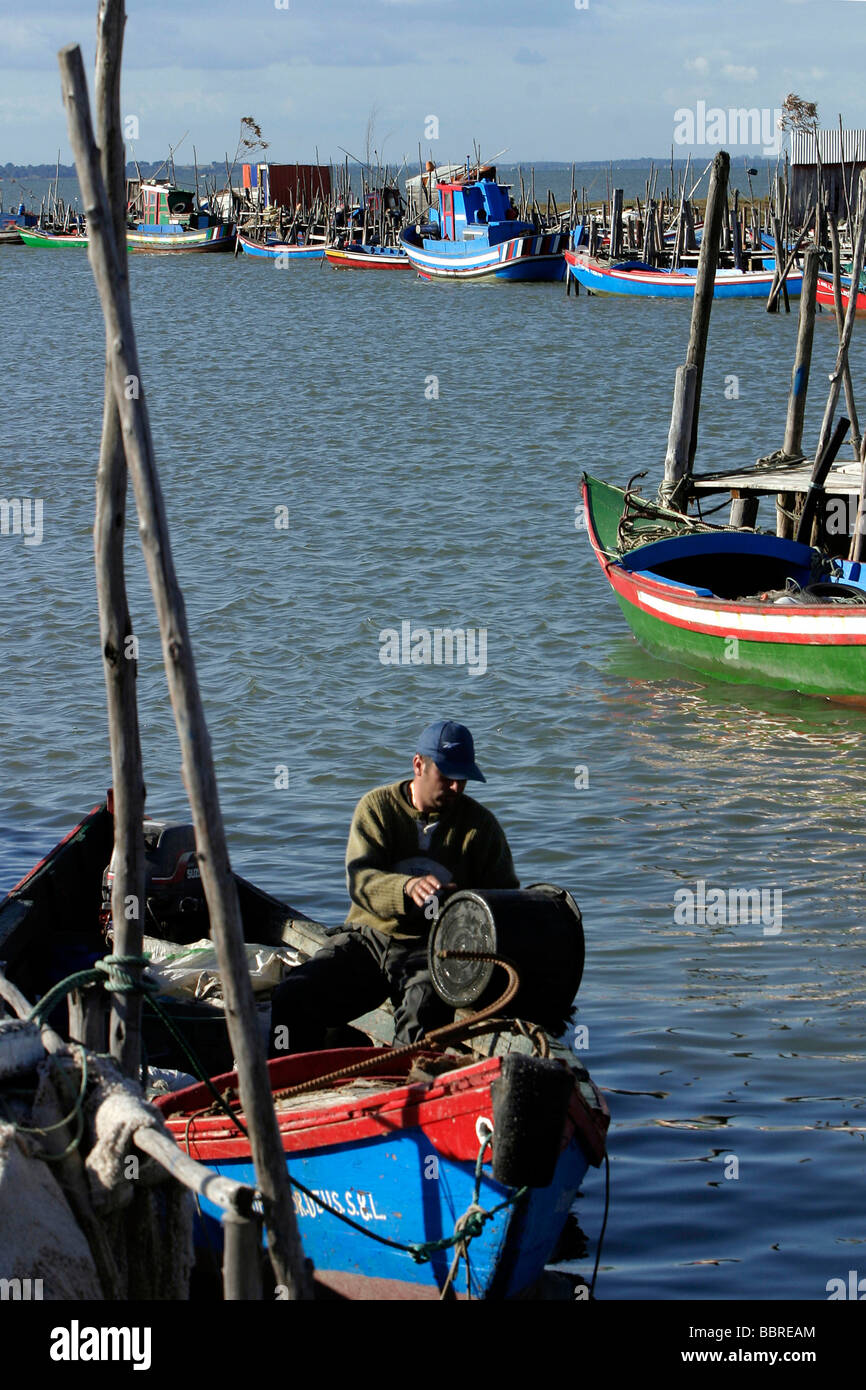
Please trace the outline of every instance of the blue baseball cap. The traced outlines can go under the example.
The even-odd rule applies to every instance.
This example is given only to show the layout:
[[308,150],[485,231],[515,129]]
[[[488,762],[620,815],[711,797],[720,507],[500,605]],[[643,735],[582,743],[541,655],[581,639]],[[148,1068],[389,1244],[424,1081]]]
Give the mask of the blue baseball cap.
[[416,751],[423,756],[431,758],[441,773],[451,780],[474,780],[485,782],[485,778],[475,761],[474,745],[471,733],[466,727],[453,721],[441,720],[428,726],[421,734]]

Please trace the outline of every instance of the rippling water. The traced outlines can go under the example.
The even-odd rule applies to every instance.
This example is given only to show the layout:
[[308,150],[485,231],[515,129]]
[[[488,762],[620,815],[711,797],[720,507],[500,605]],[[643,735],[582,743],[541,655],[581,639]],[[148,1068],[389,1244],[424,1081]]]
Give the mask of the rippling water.
[[[522,881],[560,881],[583,907],[589,945],[578,1020],[589,1028],[588,1062],[611,1108],[612,1203],[598,1297],[826,1299],[825,1282],[864,1265],[864,966],[862,834],[864,713],[780,693],[705,684],[643,655],[633,642],[573,516],[582,467],[617,482],[646,467],[655,486],[664,456],[674,373],[686,350],[688,305],[565,297],[564,286],[434,286],[404,274],[369,276],[304,265],[281,270],[224,256],[174,261],[134,257],[131,277],[143,375],[210,727],[235,868],[323,920],[341,922],[346,905],[342,860],[351,809],[365,789],[405,773],[419,728],[446,713],[470,724],[489,783],[479,793],[506,826]],[[102,321],[85,256],[0,247],[3,495],[44,498],[43,544],[0,537],[3,582],[0,888],[6,889],[102,795],[110,779],[90,540],[102,393]],[[797,317],[768,317],[760,304],[716,304],[713,313],[701,419],[700,467],[747,462],[780,446]],[[152,813],[185,817],[179,761],[143,564],[133,531],[129,549],[148,801]],[[487,669],[382,665],[379,633],[402,623],[487,629]],[[676,924],[674,894],[696,884],[781,892],[781,927]],[[815,439],[833,352],[834,325],[819,317],[807,440]],[[591,1172],[577,1210],[591,1253],[572,1267],[588,1274],[602,1217],[603,1176]],[[855,383],[864,377],[863,333],[851,357]],[[278,506],[290,510],[289,532],[274,527]],[[274,787],[281,764],[289,767],[289,790]]]

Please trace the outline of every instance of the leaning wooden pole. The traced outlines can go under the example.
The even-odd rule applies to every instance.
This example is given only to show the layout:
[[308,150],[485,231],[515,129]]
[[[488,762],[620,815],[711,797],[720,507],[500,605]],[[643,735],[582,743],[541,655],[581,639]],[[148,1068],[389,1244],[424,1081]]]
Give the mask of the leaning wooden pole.
[[[810,372],[816,312],[816,295],[819,266],[819,252],[815,247],[805,253],[803,282],[799,308],[798,335],[788,403],[785,434],[781,453],[789,459],[802,458],[802,441],[806,403]],[[793,513],[795,494],[790,491],[777,494],[776,506],[777,536],[792,540],[794,533]]]
[[195,829],[197,853],[223,985],[227,1022],[238,1074],[240,1100],[247,1121],[258,1186],[262,1192],[270,1255],[277,1282],[294,1298],[307,1296],[306,1270],[291,1199],[291,1191],[270,1089],[264,1050],[257,1034],[255,1004],[243,940],[236,885],[230,867],[211,750],[195,669],[183,598],[174,568],[167,520],[156,464],[136,346],[128,289],[121,276],[108,203],[91,124],[89,102],[80,49],[72,44],[59,52],[64,105],[88,225],[88,253],[99,293],[109,345],[109,374],[120,418],[125,451],[137,503],[141,539],[159,623],[169,689],[182,756],[182,769]]
[[674,398],[663,482],[659,494],[665,505],[683,512],[687,510],[689,486],[697,447],[698,421],[703,370],[719,255],[722,222],[727,210],[727,186],[731,157],[721,150],[713,160],[698,267],[686,363],[677,369]]
[[730,167],[730,157],[726,151],[720,151],[713,160],[696,281],[695,295],[686,363],[697,367],[697,372],[688,463],[688,472],[692,472],[696,453],[703,371],[719,256],[721,230],[727,207],[727,190]]
[[[832,253],[834,297],[834,304],[837,329],[840,339],[844,326],[844,314],[841,281],[841,260],[838,228],[833,214],[828,209],[827,218],[831,241]],[[855,462],[860,460],[862,441],[854,398],[849,364],[846,357],[844,365],[844,384],[847,412],[852,424],[852,445]]]
[[835,365],[830,377],[830,389],[821,428],[816,457],[823,452],[827,445],[832,432],[834,415],[844,381],[844,371],[848,358],[848,350],[853,330],[856,311],[857,288],[864,263],[864,251],[866,247],[866,170],[860,176],[858,204],[858,224],[854,241],[851,274],[852,289],[845,318],[839,338],[839,345]]
[[[114,831],[114,877],[111,900],[115,955],[129,957],[141,956],[145,896],[144,787],[136,695],[137,653],[128,606],[124,572],[127,472],[120,422],[108,366],[110,344],[107,339],[102,435],[97,476],[94,544],[101,645],[106,686],[113,789]],[[101,0],[98,17],[95,81],[96,132],[99,144],[103,179],[108,195],[119,278],[127,284],[127,261],[125,199],[125,154],[120,115],[120,75],[125,17],[123,0]],[[127,1075],[136,1077],[140,1064],[142,996],[134,991],[113,995],[109,1029],[109,1049]],[[140,977],[140,967],[130,963],[125,968],[135,981]]]
[[819,265],[819,253],[815,247],[805,253],[803,281],[799,310],[798,336],[789,397],[783,451],[790,458],[802,457],[802,441],[804,420],[811,361],[816,311],[816,295]]

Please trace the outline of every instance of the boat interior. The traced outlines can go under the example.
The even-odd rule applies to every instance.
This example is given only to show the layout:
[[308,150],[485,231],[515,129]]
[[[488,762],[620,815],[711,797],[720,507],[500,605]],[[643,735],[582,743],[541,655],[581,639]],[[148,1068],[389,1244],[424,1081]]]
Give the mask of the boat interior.
[[793,599],[802,594],[814,602],[856,601],[861,594],[866,602],[866,569],[857,562],[831,562],[807,545],[769,535],[738,531],[713,531],[658,540],[629,552],[621,561],[623,568],[635,575],[690,591],[698,597],[714,597],[731,601],[744,599],[778,601],[781,595]]

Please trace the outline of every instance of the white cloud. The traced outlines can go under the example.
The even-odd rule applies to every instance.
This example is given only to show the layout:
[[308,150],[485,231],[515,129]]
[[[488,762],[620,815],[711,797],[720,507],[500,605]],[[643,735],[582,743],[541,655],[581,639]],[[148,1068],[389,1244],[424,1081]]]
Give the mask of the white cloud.
[[758,72],[756,68],[752,66],[739,65],[733,64],[728,64],[723,67],[723,74],[735,81],[748,82],[755,82],[758,77]]

